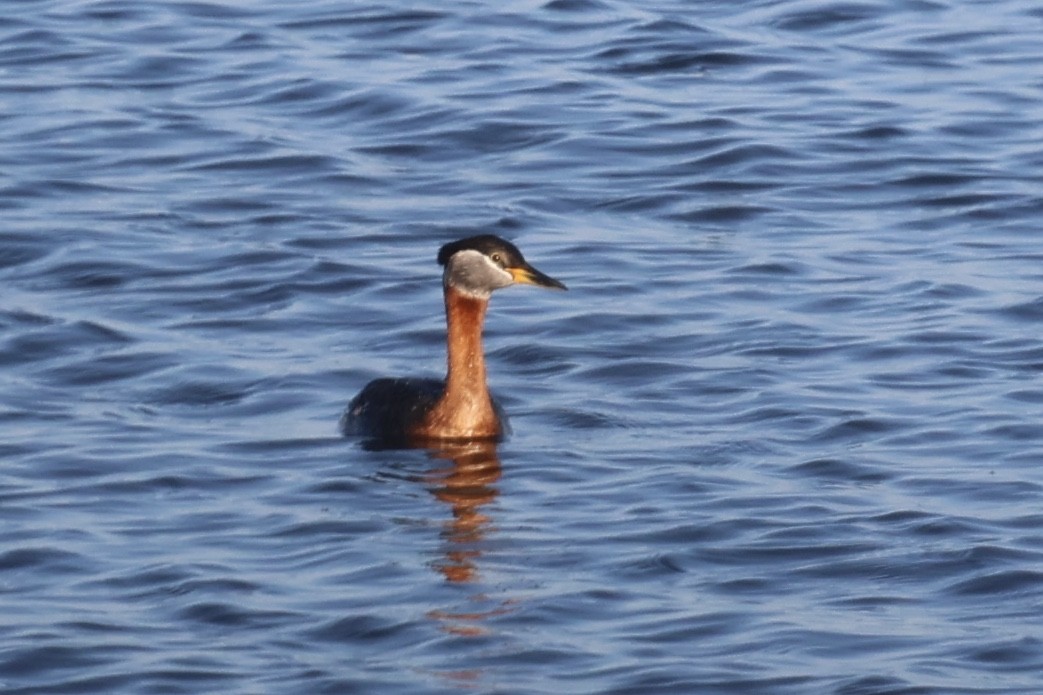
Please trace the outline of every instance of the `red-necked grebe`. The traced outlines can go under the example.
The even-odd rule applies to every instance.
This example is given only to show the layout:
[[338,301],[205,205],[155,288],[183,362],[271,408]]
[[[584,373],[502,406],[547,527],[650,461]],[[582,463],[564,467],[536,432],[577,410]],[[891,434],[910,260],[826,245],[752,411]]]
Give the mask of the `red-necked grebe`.
[[478,235],[441,246],[437,259],[443,267],[443,288],[447,323],[448,367],[446,380],[381,378],[370,382],[350,403],[341,421],[343,433],[386,441],[397,441],[497,439],[505,432],[500,410],[488,391],[485,358],[482,346],[482,328],[491,292],[518,283],[565,290],[564,284],[542,273],[526,262],[521,253],[514,245],[493,235]]

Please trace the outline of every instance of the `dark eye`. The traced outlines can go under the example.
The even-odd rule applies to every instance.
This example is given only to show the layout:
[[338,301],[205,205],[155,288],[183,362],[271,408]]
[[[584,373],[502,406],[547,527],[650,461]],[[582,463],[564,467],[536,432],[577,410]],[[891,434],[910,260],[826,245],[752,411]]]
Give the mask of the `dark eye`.
[[498,265],[503,266],[504,264],[502,255],[499,253],[492,253],[491,256],[491,260]]

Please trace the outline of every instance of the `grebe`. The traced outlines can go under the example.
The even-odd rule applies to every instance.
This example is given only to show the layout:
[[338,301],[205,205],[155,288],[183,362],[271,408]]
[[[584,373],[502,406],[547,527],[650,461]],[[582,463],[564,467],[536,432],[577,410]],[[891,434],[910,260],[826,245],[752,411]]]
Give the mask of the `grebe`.
[[514,245],[496,236],[487,234],[466,238],[442,246],[436,259],[443,267],[443,289],[447,323],[447,376],[445,380],[380,378],[370,382],[350,403],[341,420],[342,432],[347,435],[359,435],[386,442],[416,442],[426,440],[460,440],[497,439],[504,434],[502,410],[493,400],[488,390],[482,339],[482,328],[491,292],[518,283],[565,290],[565,285],[532,267]]

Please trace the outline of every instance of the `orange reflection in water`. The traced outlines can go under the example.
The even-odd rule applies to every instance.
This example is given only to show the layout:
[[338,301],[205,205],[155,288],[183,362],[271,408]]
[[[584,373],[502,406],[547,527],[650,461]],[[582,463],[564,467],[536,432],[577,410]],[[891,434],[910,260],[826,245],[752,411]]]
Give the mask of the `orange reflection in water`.
[[[485,540],[495,529],[492,518],[482,509],[497,499],[499,491],[496,485],[501,477],[501,467],[495,442],[473,442],[445,446],[429,452],[431,457],[446,464],[430,471],[424,478],[433,496],[448,505],[452,518],[445,522],[441,535],[443,546],[439,559],[431,564],[452,584],[475,584],[480,581],[479,567]],[[491,617],[508,613],[511,601],[500,601],[488,608],[457,610],[432,610],[427,613],[428,617],[438,621],[443,631],[462,636],[481,636],[489,633],[482,623]],[[478,592],[468,597],[468,601],[476,606],[487,606],[493,601],[485,592]]]
[[446,523],[442,534],[445,544],[443,559],[435,563],[436,568],[443,573],[448,581],[455,583],[468,583],[477,579],[477,562],[481,555],[482,541],[493,528],[491,518],[480,509],[493,502],[499,494],[496,484],[501,477],[501,468],[495,443],[478,442],[444,447],[431,452],[432,458],[445,461],[451,464],[433,470],[425,476],[433,496],[450,506],[452,519]]

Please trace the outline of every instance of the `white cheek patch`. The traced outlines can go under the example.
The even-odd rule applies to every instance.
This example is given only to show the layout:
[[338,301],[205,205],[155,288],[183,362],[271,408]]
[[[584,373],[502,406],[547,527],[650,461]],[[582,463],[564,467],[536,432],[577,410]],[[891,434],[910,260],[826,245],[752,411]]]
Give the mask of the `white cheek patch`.
[[509,273],[498,266],[482,253],[474,250],[463,250],[453,255],[447,265],[444,277],[446,282],[457,288],[474,296],[487,297],[493,290],[513,284],[513,278]]

